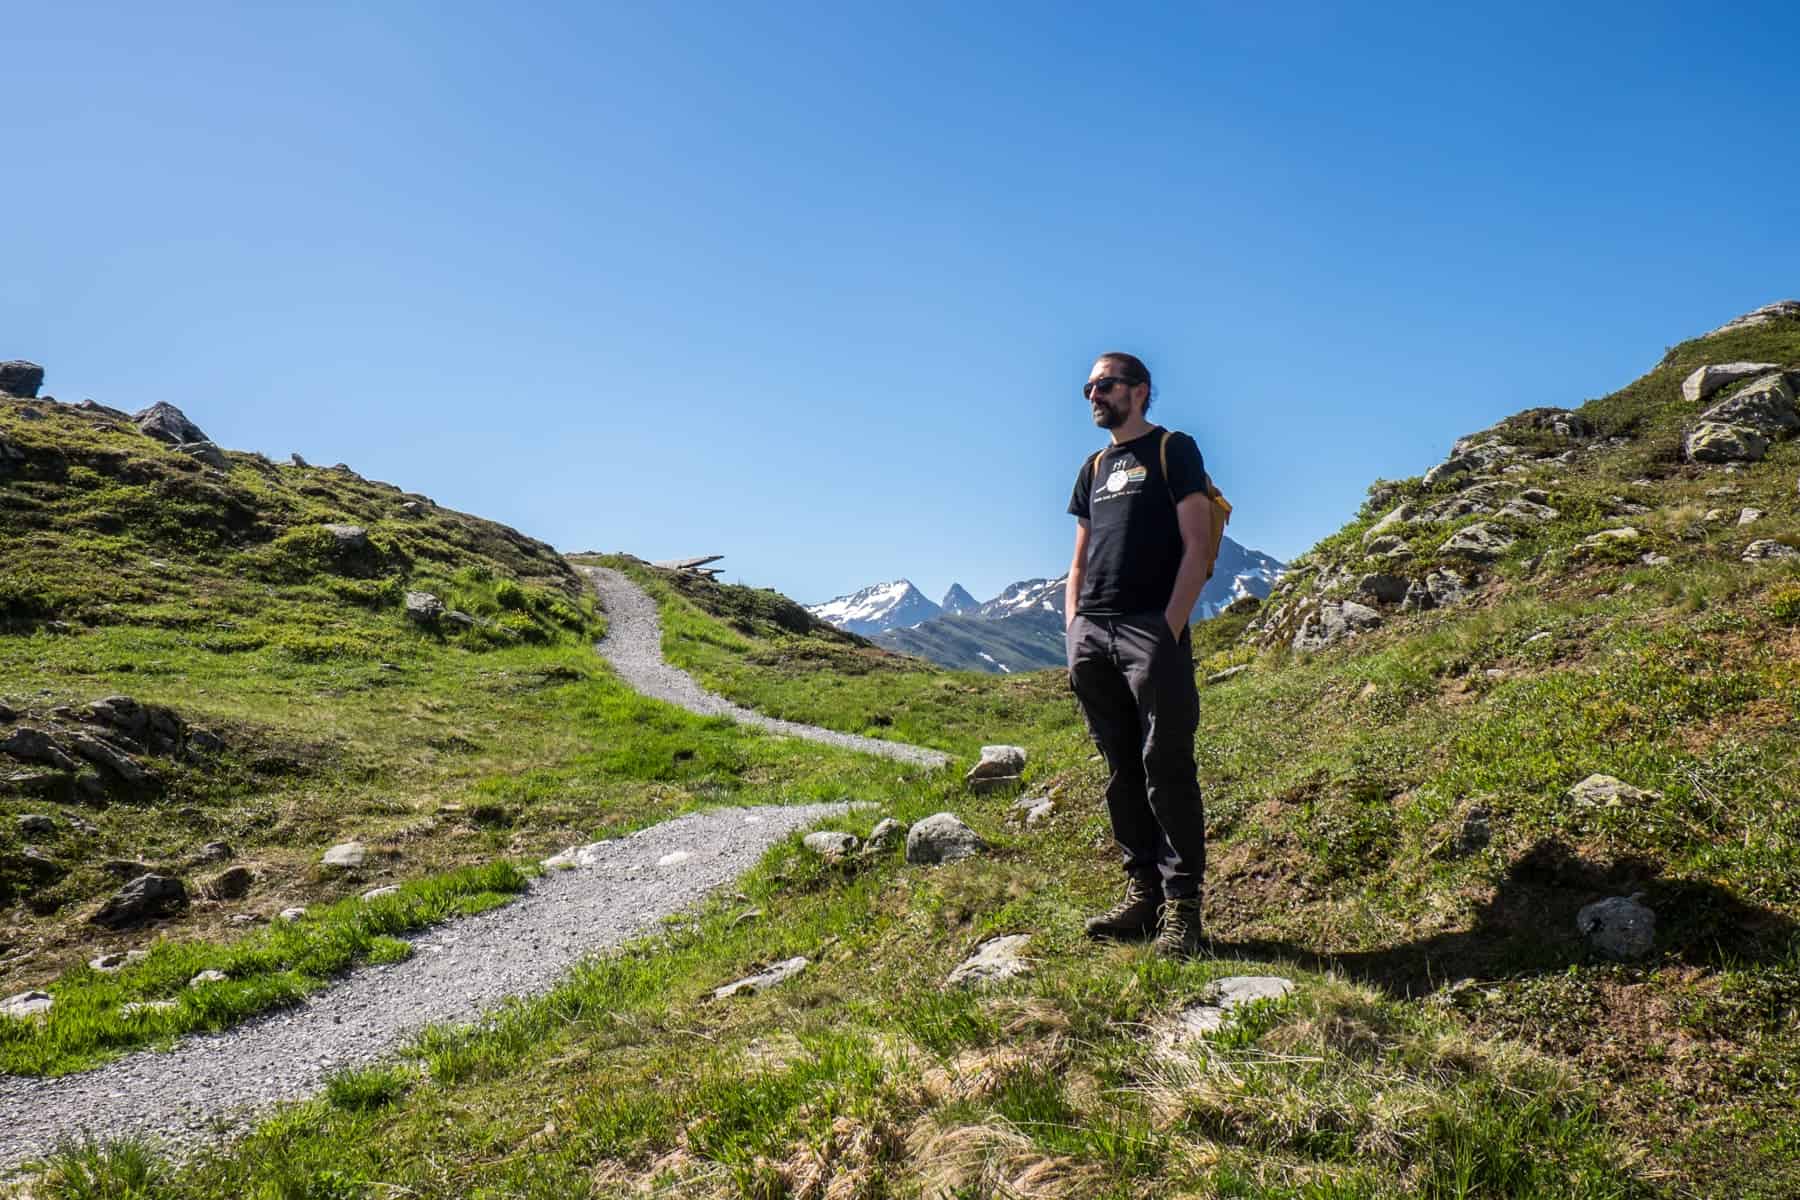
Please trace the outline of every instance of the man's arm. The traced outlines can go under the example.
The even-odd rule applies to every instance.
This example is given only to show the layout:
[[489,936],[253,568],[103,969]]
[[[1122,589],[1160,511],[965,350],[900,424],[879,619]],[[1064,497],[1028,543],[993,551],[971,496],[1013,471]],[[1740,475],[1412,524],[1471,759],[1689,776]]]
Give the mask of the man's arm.
[[1194,607],[1214,565],[1208,559],[1214,515],[1212,502],[1204,492],[1196,492],[1183,498],[1176,506],[1183,547],[1182,556],[1173,590],[1165,612],[1165,618],[1173,635],[1178,639],[1190,620]]
[[1065,588],[1065,633],[1075,617],[1085,568],[1090,529],[1088,520],[1078,520],[1072,559]]

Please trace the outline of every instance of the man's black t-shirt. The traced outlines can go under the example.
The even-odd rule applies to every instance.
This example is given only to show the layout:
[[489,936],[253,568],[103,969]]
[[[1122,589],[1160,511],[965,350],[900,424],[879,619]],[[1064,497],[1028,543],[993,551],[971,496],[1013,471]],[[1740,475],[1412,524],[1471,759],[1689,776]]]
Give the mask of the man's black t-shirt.
[[1110,447],[1082,465],[1067,510],[1090,524],[1090,532],[1077,613],[1098,616],[1117,616],[1165,609],[1172,593],[1184,549],[1174,503],[1204,489],[1205,472],[1202,455],[1191,436],[1171,432],[1167,446],[1168,481],[1162,475],[1161,428],[1155,427],[1130,442]]

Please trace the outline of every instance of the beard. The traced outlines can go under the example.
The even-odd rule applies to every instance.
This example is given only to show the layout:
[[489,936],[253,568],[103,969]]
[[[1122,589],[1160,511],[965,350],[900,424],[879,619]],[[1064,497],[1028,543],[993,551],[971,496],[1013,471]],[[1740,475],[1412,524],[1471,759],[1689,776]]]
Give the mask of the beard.
[[1124,423],[1126,419],[1127,412],[1104,402],[1092,404],[1094,422],[1098,427],[1110,430],[1118,427]]

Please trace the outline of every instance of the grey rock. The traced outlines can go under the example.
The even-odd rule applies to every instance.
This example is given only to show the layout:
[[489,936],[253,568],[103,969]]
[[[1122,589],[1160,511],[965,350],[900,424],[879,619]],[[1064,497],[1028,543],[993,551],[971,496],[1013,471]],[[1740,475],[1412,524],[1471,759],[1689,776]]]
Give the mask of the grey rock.
[[1248,671],[1251,665],[1246,663],[1231,667],[1208,675],[1205,680],[1206,686],[1215,686],[1228,681]]
[[1750,525],[1764,516],[1763,510],[1748,507],[1741,510],[1736,523],[1739,527]]
[[1410,522],[1415,512],[1415,506],[1409,503],[1402,503],[1388,513],[1366,531],[1363,538],[1365,546],[1402,525]]
[[1700,421],[1747,427],[1772,440],[1790,436],[1800,430],[1800,412],[1797,408],[1793,386],[1783,374],[1776,372],[1754,379],[1700,414]]
[[191,988],[203,986],[211,983],[224,982],[228,977],[224,972],[214,969],[208,969],[200,971],[190,979],[187,986]]
[[905,857],[908,863],[926,865],[953,862],[979,854],[987,849],[987,843],[957,816],[949,812],[939,812],[920,821],[908,832]]
[[1699,403],[1719,389],[1737,381],[1778,369],[1778,365],[1772,363],[1733,362],[1699,367],[1686,377],[1681,386],[1683,398],[1690,403]]
[[212,841],[203,845],[196,855],[197,859],[202,862],[216,862],[225,861],[231,858],[234,852],[232,847],[228,843],[221,841]]
[[151,873],[139,876],[109,898],[89,920],[94,924],[110,928],[122,928],[153,918],[170,914],[186,907],[188,903],[187,889],[179,879]]
[[56,823],[50,816],[43,814],[24,814],[17,818],[16,824],[21,837],[33,837],[52,836],[56,831]]
[[77,733],[69,736],[67,742],[69,749],[82,758],[110,772],[129,785],[139,788],[154,782],[154,778],[122,749],[106,740],[86,734]]
[[1425,486],[1431,486],[1442,480],[1455,475],[1469,472],[1485,465],[1485,460],[1471,455],[1455,455],[1427,471],[1423,478]]
[[1469,591],[1462,578],[1450,571],[1433,571],[1427,575],[1425,582],[1427,593],[1435,607],[1443,608],[1456,606],[1466,602],[1469,597]]
[[1638,559],[1644,566],[1663,566],[1668,565],[1673,561],[1671,557],[1653,552],[1647,552]]
[[1029,973],[1032,964],[1022,953],[1030,941],[1030,935],[1016,934],[996,937],[982,944],[977,950],[951,971],[945,981],[947,987],[983,987]]
[[209,440],[199,442],[183,443],[174,447],[177,452],[185,454],[209,466],[222,470],[229,470],[230,462],[221,448]]
[[971,780],[986,778],[1017,776],[1021,774],[1026,764],[1027,754],[1022,747],[1008,745],[983,745],[980,758],[967,774],[966,779]]
[[1439,554],[1468,558],[1477,561],[1490,561],[1503,555],[1517,540],[1513,535],[1487,522],[1477,522],[1457,531],[1439,547]]
[[1521,496],[1509,502],[1498,510],[1497,516],[1513,520],[1540,523],[1547,523],[1554,520],[1560,515],[1558,510],[1538,502],[1531,501]]
[[30,990],[0,1000],[0,1017],[18,1020],[24,1020],[48,1014],[55,1002],[49,993],[37,990]]
[[1782,300],[1763,306],[1731,321],[1704,335],[1708,337],[1763,325],[1779,319],[1800,319],[1800,301]]
[[119,952],[111,952],[101,954],[89,960],[87,964],[91,970],[103,973],[113,973],[123,968],[130,961],[127,954]]
[[1596,773],[1585,778],[1569,789],[1566,797],[1572,802],[1591,807],[1617,807],[1641,805],[1662,798],[1660,793],[1641,789],[1608,775]]
[[246,866],[238,865],[226,869],[206,883],[206,893],[217,899],[238,899],[248,894],[255,882],[254,872]]
[[854,853],[860,845],[859,839],[854,835],[838,831],[817,831],[806,835],[803,839],[803,844],[807,849],[820,856],[829,859],[839,859]]
[[217,735],[205,729],[193,729],[188,732],[184,747],[191,757],[199,757],[204,758],[216,756],[226,749],[226,742]]
[[291,453],[289,457],[289,465],[298,468],[309,468],[310,464],[299,453]]
[[371,889],[362,893],[359,898],[365,902],[399,894],[401,888],[397,885],[387,885]]
[[1485,807],[1475,806],[1466,813],[1454,843],[1454,850],[1460,856],[1466,856],[1477,852],[1487,846],[1492,839],[1491,814]]
[[301,905],[281,910],[278,916],[278,920],[289,923],[300,920],[307,914],[307,909]]
[[1354,601],[1324,602],[1303,620],[1294,636],[1293,647],[1296,651],[1316,651],[1350,639],[1381,624],[1382,618],[1378,612]]
[[1620,960],[1641,958],[1653,949],[1656,923],[1655,913],[1638,902],[1638,895],[1628,898],[1614,896],[1585,906],[1578,913],[1576,923],[1578,929],[1593,950],[1607,957]]
[[320,864],[327,867],[349,870],[359,868],[364,865],[367,857],[367,847],[360,842],[355,840],[335,845],[323,853]]
[[447,623],[465,629],[487,624],[486,622],[459,610],[449,610],[443,614],[443,620]]
[[26,452],[20,445],[0,436],[0,475],[9,474],[28,459]]
[[0,361],[0,393],[19,398],[31,399],[37,397],[44,377],[44,368],[37,364],[22,360]]
[[160,402],[134,414],[132,418],[141,432],[173,446],[189,443],[211,442],[210,438],[177,408],[165,402]]
[[1295,987],[1293,980],[1276,976],[1232,976],[1217,980],[1208,998],[1179,1011],[1167,1039],[1177,1045],[1191,1042],[1225,1028],[1234,1010],[1259,1001],[1277,1001],[1288,995]]
[[350,552],[359,552],[367,550],[369,546],[367,531],[363,527],[351,524],[330,523],[322,527],[333,536],[339,550]]
[[1609,544],[1626,543],[1639,540],[1642,536],[1640,531],[1634,527],[1624,526],[1599,531],[1583,539],[1580,544],[1585,547],[1596,547]]
[[417,624],[428,626],[435,625],[442,617],[446,610],[445,605],[433,594],[420,591],[410,591],[406,593],[404,604],[406,616]]
[[1355,591],[1358,596],[1374,600],[1379,603],[1394,604],[1400,602],[1407,593],[1408,581],[1401,577],[1384,573],[1373,573],[1362,576],[1358,581]]
[[12,730],[5,739],[0,739],[0,751],[22,761],[42,763],[63,770],[75,770],[76,764],[56,743],[46,732],[32,727],[19,727]]
[[753,994],[785,982],[801,973],[809,964],[809,960],[802,955],[773,964],[764,970],[716,988],[713,993],[714,999],[725,999],[733,996]]
[[20,850],[17,857],[17,864],[39,881],[53,881],[60,878],[68,872],[49,855],[36,846],[26,845]]
[[865,853],[886,853],[905,840],[908,828],[894,818],[884,818],[873,828],[865,845]]
[[1398,560],[1406,560],[1414,557],[1414,553],[1405,541],[1397,535],[1384,534],[1366,543],[1365,553],[1368,557]]
[[1769,447],[1769,440],[1757,430],[1742,426],[1712,422],[1702,422],[1694,427],[1686,436],[1684,443],[1684,454],[1690,461],[1710,463],[1757,462],[1765,456]]
[[1772,539],[1759,539],[1748,544],[1741,556],[1741,561],[1749,563],[1784,560],[1800,559],[1800,549]]

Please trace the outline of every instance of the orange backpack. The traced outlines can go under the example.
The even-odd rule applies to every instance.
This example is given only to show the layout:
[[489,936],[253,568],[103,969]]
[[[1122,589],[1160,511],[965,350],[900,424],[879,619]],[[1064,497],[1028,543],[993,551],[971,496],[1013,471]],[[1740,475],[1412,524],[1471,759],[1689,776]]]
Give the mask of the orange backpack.
[[[1213,518],[1208,548],[1207,580],[1211,578],[1221,548],[1224,530],[1232,511],[1231,505],[1213,483],[1209,473],[1203,476],[1203,491],[1213,506]],[[1114,446],[1108,445],[1095,453],[1089,462],[1090,488],[1098,481],[1098,474],[1102,459]],[[1167,446],[1172,432],[1164,428],[1159,444],[1161,468],[1166,488],[1168,483]],[[1176,503],[1170,490],[1171,504]]]

